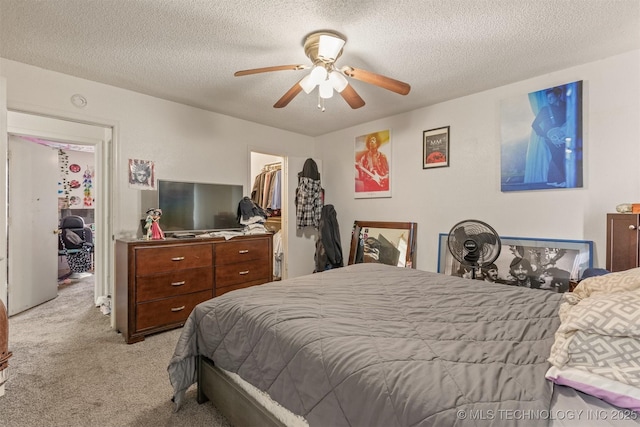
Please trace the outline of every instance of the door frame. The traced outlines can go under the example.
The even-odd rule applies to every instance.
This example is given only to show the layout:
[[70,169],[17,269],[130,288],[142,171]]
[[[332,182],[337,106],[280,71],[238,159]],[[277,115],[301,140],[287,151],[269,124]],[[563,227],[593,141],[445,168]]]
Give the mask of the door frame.
[[[66,117],[46,112],[40,112],[27,109],[13,108],[8,104],[6,133],[2,135],[6,142],[8,134],[35,137],[55,141],[94,146],[96,182],[96,205],[101,207],[95,211],[96,228],[95,269],[94,304],[99,296],[113,295],[114,262],[113,257],[113,215],[114,209],[113,186],[115,173],[114,157],[117,133],[115,124],[105,122],[101,123],[72,117]],[[37,122],[39,118],[45,121],[56,121],[72,127],[76,125],[92,126],[103,129],[103,139],[84,137],[34,128],[22,128],[18,125],[12,125],[10,118],[14,113],[18,115],[24,115]],[[115,317],[111,315],[111,327],[115,325]],[[6,173],[2,178],[6,187]],[[5,144],[4,157],[8,149]],[[6,268],[11,268],[9,262]]]
[[281,231],[283,258],[281,265],[281,280],[288,278],[288,227],[289,205],[287,196],[288,190],[287,180],[288,172],[287,163],[288,159],[287,155],[270,151],[263,148],[249,146],[248,149],[248,172],[247,183],[248,195],[250,196],[254,182],[252,174],[252,153],[276,157],[282,159],[281,180]]

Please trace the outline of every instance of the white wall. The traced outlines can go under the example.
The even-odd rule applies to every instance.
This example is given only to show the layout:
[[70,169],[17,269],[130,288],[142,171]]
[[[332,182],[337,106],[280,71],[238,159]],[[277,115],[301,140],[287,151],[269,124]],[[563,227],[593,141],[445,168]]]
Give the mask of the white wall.
[[[487,221],[503,236],[587,240],[594,240],[595,267],[605,267],[606,212],[615,212],[616,204],[640,201],[640,50],[629,53],[575,67],[403,114],[364,124],[316,138],[317,152],[324,162],[323,185],[326,191],[325,203],[335,205],[341,230],[343,252],[348,253],[351,228],[354,220],[412,221],[418,222],[417,267],[424,270],[437,271],[438,233],[447,233],[456,222],[470,218]],[[584,188],[501,193],[500,188],[500,127],[499,105],[501,100],[577,80],[583,80]],[[391,128],[392,146],[392,197],[384,199],[354,199],[352,189],[354,176],[353,151],[355,136]],[[451,126],[450,167],[422,170],[422,131],[443,126]]]
[[[113,216],[112,220],[115,237],[135,237],[138,229],[141,212],[141,190],[128,188],[127,159],[153,160],[158,178],[203,182],[243,184],[247,195],[251,191],[249,154],[251,150],[304,158],[313,156],[313,139],[306,136],[194,108],[106,85],[0,58],[0,78],[6,78],[7,106],[9,110],[23,111],[95,124],[108,125],[114,128],[114,182],[112,193]],[[313,242],[291,236],[286,251],[292,255],[290,261],[307,260],[312,263],[315,249]],[[82,94],[88,102],[85,108],[76,108],[69,99],[75,94]],[[295,208],[293,210],[291,223],[295,225]]]
[[[95,206],[95,193],[97,186],[95,174],[95,156],[93,152],[89,152],[69,150],[62,150],[68,158],[66,164],[60,164],[60,158],[59,156],[60,177],[58,184],[58,198],[63,199],[67,198],[68,205],[64,205],[65,208],[76,209],[93,209]],[[89,195],[85,197],[85,189],[84,174],[88,169],[92,176],[89,191]],[[79,170],[74,172],[70,166],[74,164],[80,166]],[[80,186],[73,188],[72,181],[78,181]]]
[[[7,79],[7,104],[9,109],[37,112],[115,126],[117,143],[116,168],[114,227],[116,235],[133,233],[137,230],[140,212],[140,190],[128,188],[126,164],[129,158],[154,161],[158,178],[207,182],[244,184],[247,195],[250,190],[248,181],[249,147],[299,156],[313,155],[313,138],[194,108],[129,91],[0,58],[0,74]],[[72,94],[83,94],[89,103],[82,109],[75,108],[70,101]]]
[[[36,112],[114,126],[116,143],[113,225],[116,235],[135,235],[141,210],[140,191],[128,188],[126,165],[129,158],[155,161],[158,177],[172,179],[244,184],[246,195],[250,191],[249,150],[300,157],[317,157],[322,160],[326,202],[335,205],[341,230],[343,252],[348,255],[351,227],[354,220],[415,221],[419,223],[417,267],[436,271],[438,234],[445,232],[458,220],[473,218],[485,220],[506,236],[595,240],[596,266],[605,266],[605,214],[614,210],[618,203],[640,201],[640,119],[640,50],[535,78],[325,135],[316,139],[213,113],[0,58],[0,75],[7,79],[7,102],[9,109]],[[499,181],[500,159],[499,100],[576,80],[584,80],[584,114],[585,180],[583,188],[501,193]],[[392,129],[392,198],[354,200],[351,190],[353,179],[353,143],[356,136],[386,128]],[[423,170],[421,164],[423,130],[451,125],[450,167]],[[299,251],[293,235],[288,252],[312,260],[314,248],[307,245]],[[75,92],[84,95],[89,103],[84,109],[75,108],[69,100]]]

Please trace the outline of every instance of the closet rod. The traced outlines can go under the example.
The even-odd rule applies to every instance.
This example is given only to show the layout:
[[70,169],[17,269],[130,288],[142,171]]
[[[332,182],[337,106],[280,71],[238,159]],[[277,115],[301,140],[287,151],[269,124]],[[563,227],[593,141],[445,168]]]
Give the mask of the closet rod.
[[265,170],[269,170],[280,169],[281,167],[281,162],[277,162],[275,163],[269,163],[264,165],[262,169]]

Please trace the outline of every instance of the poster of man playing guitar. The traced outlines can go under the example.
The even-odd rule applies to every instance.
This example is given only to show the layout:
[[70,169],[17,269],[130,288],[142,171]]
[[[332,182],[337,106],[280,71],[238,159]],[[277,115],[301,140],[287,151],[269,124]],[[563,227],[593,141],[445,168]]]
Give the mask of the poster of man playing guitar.
[[356,198],[373,197],[390,197],[390,169],[389,165],[390,149],[389,129],[357,137],[356,141],[355,164],[356,173],[355,184]]

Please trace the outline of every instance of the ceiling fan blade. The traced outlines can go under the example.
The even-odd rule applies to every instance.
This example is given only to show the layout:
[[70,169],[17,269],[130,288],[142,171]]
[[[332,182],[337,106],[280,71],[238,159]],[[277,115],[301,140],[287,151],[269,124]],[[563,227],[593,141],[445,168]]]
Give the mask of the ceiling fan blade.
[[302,86],[297,82],[274,104],[273,108],[282,108],[288,105],[292,99],[302,91]]
[[367,83],[375,85],[402,95],[407,95],[411,88],[409,84],[388,77],[364,70],[348,66],[344,66],[341,70],[345,75]]
[[361,107],[365,105],[365,102],[350,84],[346,84],[348,85],[339,93],[342,97],[349,105],[352,109],[356,109]]
[[268,67],[237,71],[234,74],[234,76],[242,76],[261,73],[267,72],[287,70],[291,70],[296,71],[305,69],[310,68],[306,65],[294,64],[292,65],[285,65]]

